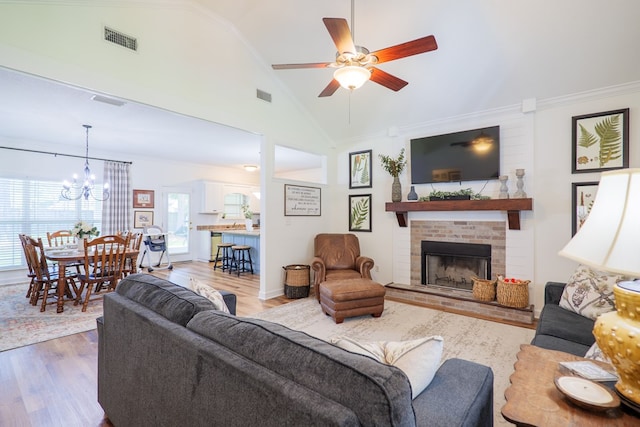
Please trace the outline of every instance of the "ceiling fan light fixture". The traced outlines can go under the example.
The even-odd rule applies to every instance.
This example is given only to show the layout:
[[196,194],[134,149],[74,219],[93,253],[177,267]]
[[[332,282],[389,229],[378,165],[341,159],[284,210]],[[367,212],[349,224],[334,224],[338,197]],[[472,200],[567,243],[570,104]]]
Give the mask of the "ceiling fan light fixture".
[[371,76],[371,72],[369,69],[359,66],[352,65],[339,68],[335,71],[333,76],[335,80],[339,82],[342,87],[351,91],[360,88],[365,82],[369,80]]
[[253,172],[257,170],[259,168],[255,165],[245,165],[243,166],[245,170],[245,171],[249,172]]

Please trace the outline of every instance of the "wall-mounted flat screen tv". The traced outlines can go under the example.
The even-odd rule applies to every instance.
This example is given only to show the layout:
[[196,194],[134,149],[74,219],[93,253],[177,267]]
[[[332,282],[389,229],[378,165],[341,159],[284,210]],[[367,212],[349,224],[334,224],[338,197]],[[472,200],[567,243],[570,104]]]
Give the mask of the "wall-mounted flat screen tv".
[[500,138],[499,126],[484,128],[421,138],[411,139],[410,163],[412,184],[470,181],[497,179],[499,175],[500,159]]

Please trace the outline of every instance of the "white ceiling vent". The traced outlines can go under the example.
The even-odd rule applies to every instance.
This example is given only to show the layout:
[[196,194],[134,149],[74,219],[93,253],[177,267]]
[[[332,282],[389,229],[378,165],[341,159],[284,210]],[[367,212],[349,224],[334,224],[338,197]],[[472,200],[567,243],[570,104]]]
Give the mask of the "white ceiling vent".
[[119,45],[137,52],[137,39],[124,34],[120,32],[104,26],[104,38],[105,40]]
[[258,98],[270,103],[272,102],[272,96],[270,93],[257,89],[257,93],[256,94],[257,98]]

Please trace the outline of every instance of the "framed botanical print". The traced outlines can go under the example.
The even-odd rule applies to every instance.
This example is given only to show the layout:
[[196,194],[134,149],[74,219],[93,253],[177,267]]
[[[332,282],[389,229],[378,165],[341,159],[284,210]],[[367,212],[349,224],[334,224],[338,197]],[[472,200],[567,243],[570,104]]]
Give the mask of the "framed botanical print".
[[581,228],[587,218],[595,200],[599,182],[584,182],[582,183],[572,183],[572,237]]
[[133,208],[154,208],[154,190],[133,190]]
[[149,226],[153,225],[154,215],[154,211],[147,211],[135,210],[134,213],[134,228],[144,228],[145,226]]
[[372,231],[371,210],[371,194],[365,194],[361,195],[349,195],[349,231],[357,231],[370,232]]
[[349,153],[349,189],[366,188],[371,188],[372,186],[371,174],[372,160],[372,150],[364,150],[366,151],[361,151]]
[[626,168],[629,166],[629,108],[572,117],[572,173],[584,173]]

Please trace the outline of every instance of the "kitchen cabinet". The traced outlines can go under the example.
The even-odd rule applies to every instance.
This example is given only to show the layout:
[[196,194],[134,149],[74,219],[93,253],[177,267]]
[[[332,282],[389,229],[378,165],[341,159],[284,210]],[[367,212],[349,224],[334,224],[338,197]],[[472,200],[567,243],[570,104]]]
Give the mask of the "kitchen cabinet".
[[250,187],[248,197],[249,195],[249,204],[250,208],[253,213],[259,213],[260,211],[260,199],[257,195],[261,194],[260,193],[260,187]]
[[224,212],[224,185],[220,183],[204,181],[199,181],[198,186],[201,198],[200,213],[216,214],[220,214]]

